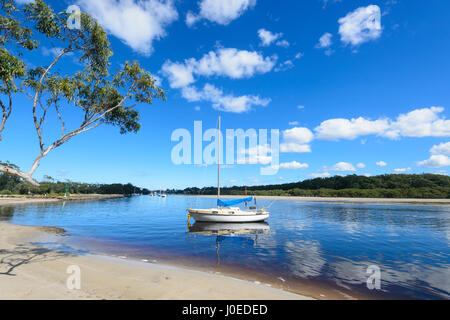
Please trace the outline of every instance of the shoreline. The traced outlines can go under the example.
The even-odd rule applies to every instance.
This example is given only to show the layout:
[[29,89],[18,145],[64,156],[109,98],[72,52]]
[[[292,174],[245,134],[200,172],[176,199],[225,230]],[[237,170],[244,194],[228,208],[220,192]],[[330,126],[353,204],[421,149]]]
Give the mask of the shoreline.
[[[393,204],[405,204],[428,205],[450,205],[450,199],[425,199],[391,198],[352,198],[324,197],[312,197],[290,196],[260,196],[258,195],[254,197],[258,199],[273,200],[286,200],[310,202],[337,203],[347,203],[370,204],[380,205]],[[215,195],[185,195],[177,194],[173,196],[184,197],[213,198],[218,197]],[[223,195],[220,197],[234,199],[246,197],[246,195]],[[247,195],[248,197],[252,195]]]
[[[200,300],[231,299],[235,300],[256,299],[276,300],[280,299],[309,300],[313,298],[283,290],[260,282],[253,282],[211,272],[201,271],[180,266],[152,263],[94,254],[64,251],[39,246],[36,242],[54,240],[56,236],[62,234],[64,230],[52,227],[22,226],[0,222],[0,288],[1,286],[0,299],[142,299],[165,299]],[[69,290],[66,285],[68,277],[67,268],[74,265],[79,266],[81,273],[81,290]]]
[[51,196],[47,197],[41,196],[16,195],[0,196],[0,206],[6,206],[26,204],[53,203],[57,202],[70,201],[92,201],[106,199],[112,199],[121,198],[125,195],[117,194],[72,194],[66,197],[62,196]]

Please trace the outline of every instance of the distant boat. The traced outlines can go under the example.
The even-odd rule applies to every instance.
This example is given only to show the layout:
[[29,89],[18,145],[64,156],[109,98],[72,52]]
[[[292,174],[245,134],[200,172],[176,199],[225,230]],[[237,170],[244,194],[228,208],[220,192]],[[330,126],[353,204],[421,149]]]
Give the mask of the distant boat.
[[[229,222],[234,223],[257,222],[263,221],[269,218],[269,212],[264,209],[257,209],[256,206],[248,208],[251,210],[243,210],[238,207],[230,207],[237,204],[250,202],[254,200],[254,197],[248,197],[241,199],[226,201],[220,200],[220,137],[218,140],[218,179],[217,208],[205,209],[186,209],[189,212],[188,219],[192,217],[197,221],[202,222]],[[220,135],[220,115],[218,121],[218,129]]]

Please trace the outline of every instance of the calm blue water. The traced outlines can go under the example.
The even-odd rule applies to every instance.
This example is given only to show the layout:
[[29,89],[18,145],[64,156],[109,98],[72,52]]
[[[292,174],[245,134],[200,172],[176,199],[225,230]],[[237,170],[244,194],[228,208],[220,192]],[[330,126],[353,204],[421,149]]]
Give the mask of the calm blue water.
[[[245,270],[246,274],[263,275],[286,286],[309,286],[318,284],[327,290],[352,293],[365,297],[388,298],[450,298],[450,206],[379,205],[312,203],[296,201],[283,201],[259,200],[258,205],[270,206],[271,216],[267,223],[231,226],[193,223],[189,226],[186,217],[186,207],[213,207],[216,199],[174,197],[170,195],[166,200],[158,197],[142,196],[137,197],[89,202],[75,202],[21,206],[0,209],[0,217],[12,223],[30,225],[49,225],[65,228],[72,237],[64,237],[94,251],[107,252],[148,259],[171,260],[217,270]],[[372,265],[379,266],[381,273],[381,290],[369,290],[366,284],[367,268]]]

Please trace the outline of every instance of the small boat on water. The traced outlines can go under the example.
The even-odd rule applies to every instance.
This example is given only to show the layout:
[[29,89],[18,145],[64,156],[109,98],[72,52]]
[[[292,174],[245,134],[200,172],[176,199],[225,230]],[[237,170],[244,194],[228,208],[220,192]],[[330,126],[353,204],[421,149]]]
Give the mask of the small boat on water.
[[[238,199],[226,201],[220,200],[220,139],[217,139],[218,143],[218,169],[217,208],[203,209],[187,209],[188,213],[188,221],[192,217],[195,221],[204,222],[238,223],[253,222],[260,222],[269,218],[269,212],[264,209],[258,209],[254,206],[244,210],[238,207],[232,207],[233,205],[237,205],[241,203],[245,203],[247,208],[247,203],[255,200],[254,197],[247,197],[242,199]],[[220,115],[218,121],[218,129],[220,133]]]
[[254,200],[253,196],[248,198],[226,201],[218,199],[217,202],[218,204],[217,208],[203,209],[186,209],[189,213],[189,218],[191,217],[200,222],[222,222],[220,223],[229,222],[235,223],[252,222],[260,222],[269,218],[269,212],[264,209],[258,209],[255,207],[251,207],[247,210],[244,210],[238,207],[230,207],[233,205]]

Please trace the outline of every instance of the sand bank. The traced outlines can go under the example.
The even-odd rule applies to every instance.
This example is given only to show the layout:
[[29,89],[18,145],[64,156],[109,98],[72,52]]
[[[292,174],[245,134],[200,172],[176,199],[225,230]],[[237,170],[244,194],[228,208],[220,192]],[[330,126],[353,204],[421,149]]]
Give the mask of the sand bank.
[[[425,199],[381,198],[348,198],[326,197],[310,197],[288,196],[257,196],[256,195],[257,199],[276,200],[289,200],[311,202],[320,202],[343,203],[364,203],[384,205],[387,204],[421,204],[450,205],[450,199]],[[178,195],[176,196],[189,197],[216,198],[216,195]],[[221,197],[232,199],[245,197],[244,195],[238,196],[232,196],[224,195]]]
[[[45,248],[38,245],[36,241],[48,241],[50,237],[55,237],[54,233],[62,233],[61,229],[55,228],[19,226],[0,222],[0,299],[203,299],[310,299],[306,297],[271,287],[261,283],[255,283],[212,273],[164,265],[89,254],[74,254]],[[81,289],[68,289],[66,283],[69,276],[67,270],[69,266],[79,266],[81,273]]]

